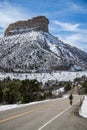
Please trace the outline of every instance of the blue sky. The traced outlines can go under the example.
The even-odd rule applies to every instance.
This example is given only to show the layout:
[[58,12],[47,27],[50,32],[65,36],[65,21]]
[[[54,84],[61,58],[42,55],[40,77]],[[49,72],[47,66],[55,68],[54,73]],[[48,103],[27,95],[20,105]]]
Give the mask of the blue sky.
[[0,37],[2,37],[5,29],[9,24],[16,21],[21,20],[29,19],[36,16],[45,16],[48,18],[50,22],[49,27],[49,32],[53,35],[57,37],[61,40],[73,46],[75,46],[87,52],[87,0],[0,0]]

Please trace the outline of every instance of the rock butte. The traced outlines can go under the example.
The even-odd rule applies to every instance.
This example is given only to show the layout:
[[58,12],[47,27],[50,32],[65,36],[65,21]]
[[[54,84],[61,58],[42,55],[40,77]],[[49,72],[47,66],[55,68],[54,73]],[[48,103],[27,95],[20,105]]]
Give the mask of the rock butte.
[[34,17],[31,19],[23,21],[18,21],[9,25],[5,31],[4,35],[6,36],[11,35],[20,34],[26,32],[32,31],[32,30],[36,31],[40,31],[40,30],[45,32],[49,32],[48,29],[49,20],[44,16],[36,16],[38,17]]

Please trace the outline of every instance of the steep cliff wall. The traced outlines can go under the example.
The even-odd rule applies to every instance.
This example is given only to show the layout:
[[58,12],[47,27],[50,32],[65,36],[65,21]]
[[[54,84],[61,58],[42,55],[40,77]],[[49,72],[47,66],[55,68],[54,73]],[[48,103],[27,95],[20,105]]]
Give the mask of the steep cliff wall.
[[33,30],[37,31],[41,30],[45,32],[48,32],[48,28],[49,20],[44,16],[37,16],[39,17],[35,17],[26,21],[18,21],[9,25],[5,31],[5,35],[4,33],[5,36],[9,35],[20,34],[24,32],[32,31]]

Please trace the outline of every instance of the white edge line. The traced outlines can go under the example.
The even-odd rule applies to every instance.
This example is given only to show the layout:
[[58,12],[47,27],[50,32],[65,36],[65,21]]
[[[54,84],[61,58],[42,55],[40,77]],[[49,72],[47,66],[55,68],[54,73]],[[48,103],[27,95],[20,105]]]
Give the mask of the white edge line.
[[[54,120],[60,116],[65,112],[71,108],[73,106],[70,106],[63,111],[58,114],[46,123],[44,125],[37,130],[41,130],[50,123]],[[78,102],[74,103],[75,106],[76,103]]]

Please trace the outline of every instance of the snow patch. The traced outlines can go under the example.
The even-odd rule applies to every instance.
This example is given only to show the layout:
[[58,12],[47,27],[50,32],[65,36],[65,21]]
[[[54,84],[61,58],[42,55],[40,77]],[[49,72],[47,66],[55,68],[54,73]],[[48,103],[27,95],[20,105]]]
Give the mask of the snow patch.
[[56,90],[54,90],[53,89],[52,94],[57,96],[59,94],[64,92],[64,87],[60,88]]

